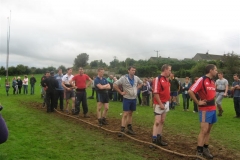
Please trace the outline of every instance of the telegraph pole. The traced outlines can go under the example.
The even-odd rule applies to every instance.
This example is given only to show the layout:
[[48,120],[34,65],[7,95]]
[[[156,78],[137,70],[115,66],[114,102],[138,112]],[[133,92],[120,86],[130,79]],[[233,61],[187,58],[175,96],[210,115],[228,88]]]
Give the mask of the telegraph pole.
[[153,51],[157,52],[157,59],[158,57],[158,52],[160,52],[160,50],[155,50]]
[[10,37],[10,31],[11,17],[11,10],[10,13],[10,17],[8,17],[8,21],[7,34],[7,52],[6,67],[6,78],[8,82],[8,70],[9,56],[9,51]]

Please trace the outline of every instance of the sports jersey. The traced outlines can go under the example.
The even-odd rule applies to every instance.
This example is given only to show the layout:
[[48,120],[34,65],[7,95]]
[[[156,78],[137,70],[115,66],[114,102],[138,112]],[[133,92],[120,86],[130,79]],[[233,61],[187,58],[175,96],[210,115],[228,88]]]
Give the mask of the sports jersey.
[[[159,96],[162,103],[165,103],[170,100],[170,84],[168,80],[165,76],[158,76],[160,77],[156,77],[153,81],[153,93],[156,94],[156,92]],[[154,104],[158,104],[158,103],[155,99],[154,97]]]
[[205,100],[207,101],[207,105],[201,106],[199,106],[199,110],[204,111],[209,111],[216,110],[215,102],[214,98],[215,100],[216,91],[215,82],[208,77],[206,76],[202,76],[204,77],[200,77],[190,88],[190,90],[194,92],[194,93],[198,93],[200,100]]
[[80,75],[81,74],[79,74],[75,75],[72,79],[74,82],[75,80],[75,85],[76,85],[78,89],[85,89],[86,87],[86,81],[91,79],[90,78],[88,75],[84,74]]
[[96,77],[94,81],[95,87],[95,88],[98,92],[99,93],[108,91],[105,89],[100,89],[96,86],[99,84],[104,85],[108,84],[108,82],[106,78],[102,77],[103,78],[97,77]]
[[74,76],[72,75],[65,74],[62,78],[62,83],[63,81],[66,87],[70,87],[71,86],[69,82]]

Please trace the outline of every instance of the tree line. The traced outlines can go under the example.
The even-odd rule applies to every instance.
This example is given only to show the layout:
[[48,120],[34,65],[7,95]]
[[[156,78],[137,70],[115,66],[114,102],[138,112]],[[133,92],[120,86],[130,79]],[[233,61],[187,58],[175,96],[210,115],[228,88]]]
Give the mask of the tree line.
[[[117,74],[126,74],[128,66],[134,66],[138,69],[136,74],[140,77],[154,77],[160,73],[161,68],[163,64],[170,64],[174,73],[176,77],[199,77],[205,74],[205,70],[204,69],[207,64],[215,64],[219,71],[223,72],[227,79],[232,79],[232,75],[236,73],[240,74],[240,59],[239,55],[233,53],[229,53],[224,55],[222,60],[217,60],[207,61],[209,60],[194,61],[190,59],[186,60],[180,60],[168,58],[159,58],[144,60],[135,60],[132,58],[127,58],[123,61],[119,61],[115,56],[109,65],[108,65],[101,60],[95,60],[88,63],[89,59],[89,55],[86,53],[80,53],[74,60],[73,67],[76,72],[80,66],[88,69],[92,69],[103,68],[106,70],[114,72]],[[54,66],[40,68],[32,67],[30,68],[19,63],[16,67],[12,66],[8,68],[8,72],[10,76],[16,75],[43,74],[47,71],[55,71],[60,67],[65,73],[66,67],[61,64],[58,68],[52,67]],[[6,75],[6,69],[1,65],[0,71],[0,75]]]

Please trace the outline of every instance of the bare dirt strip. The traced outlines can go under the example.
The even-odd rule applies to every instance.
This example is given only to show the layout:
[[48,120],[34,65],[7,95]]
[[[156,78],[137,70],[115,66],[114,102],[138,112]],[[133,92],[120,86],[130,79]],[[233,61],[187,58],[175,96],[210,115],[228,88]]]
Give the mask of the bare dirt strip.
[[[196,158],[181,156],[171,153],[165,151],[158,148],[154,149],[149,149],[149,144],[145,144],[137,141],[132,140],[132,139],[125,136],[123,137],[118,137],[116,133],[109,132],[102,129],[98,126],[98,122],[96,117],[96,113],[89,113],[90,118],[83,118],[83,115],[80,115],[80,117],[73,116],[59,111],[55,111],[52,115],[65,119],[71,119],[75,122],[87,129],[92,130],[96,130],[103,134],[107,137],[109,136],[120,142],[131,142],[135,148],[139,148],[144,149],[145,153],[144,153],[142,158],[154,160],[152,159],[161,160],[163,156],[165,160],[166,159],[172,160],[183,159],[196,159]],[[190,137],[179,135],[176,132],[173,136],[173,133],[168,133],[168,131],[164,130],[164,139],[168,144],[168,146],[163,148],[170,151],[178,153],[185,155],[196,155],[196,136],[195,134]],[[233,151],[225,148],[224,146],[219,143],[214,141],[209,147],[211,152],[214,156],[214,160],[240,160],[240,154]],[[142,141],[147,142],[151,142],[152,130],[147,129],[141,126],[136,126],[136,125],[132,127],[137,134],[133,136],[133,138]],[[121,120],[116,118],[107,118],[109,125],[102,126],[107,130],[115,131],[119,131],[120,129]],[[42,103],[33,102],[26,104],[26,106],[37,109],[42,110],[43,114],[47,114],[46,112],[46,108],[42,108]],[[158,158],[151,156],[153,152],[159,154]],[[87,123],[81,122],[86,121]]]

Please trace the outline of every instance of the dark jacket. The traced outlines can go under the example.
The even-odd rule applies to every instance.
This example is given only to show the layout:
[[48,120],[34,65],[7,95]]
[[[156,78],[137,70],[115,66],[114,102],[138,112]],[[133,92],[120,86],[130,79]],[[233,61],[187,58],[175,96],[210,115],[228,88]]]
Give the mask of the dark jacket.
[[[189,82],[186,88],[185,83],[183,83],[181,87],[183,88],[184,86],[184,89],[182,89],[182,94],[185,94],[185,91],[188,91],[191,86],[191,84]],[[187,94],[188,94],[188,93],[187,92]]]
[[47,87],[46,92],[55,92],[56,88],[60,87],[59,86],[58,82],[53,76],[49,76],[51,77],[45,79],[42,81],[42,85],[43,87]]
[[18,87],[21,87],[23,82],[22,81],[21,79],[17,79],[17,81],[16,79]]
[[31,77],[30,80],[30,84],[33,85],[37,82],[35,77]]
[[170,80],[170,85],[171,83],[170,90],[171,92],[176,91],[180,90],[179,89],[179,84],[178,80],[174,78],[175,79]]

